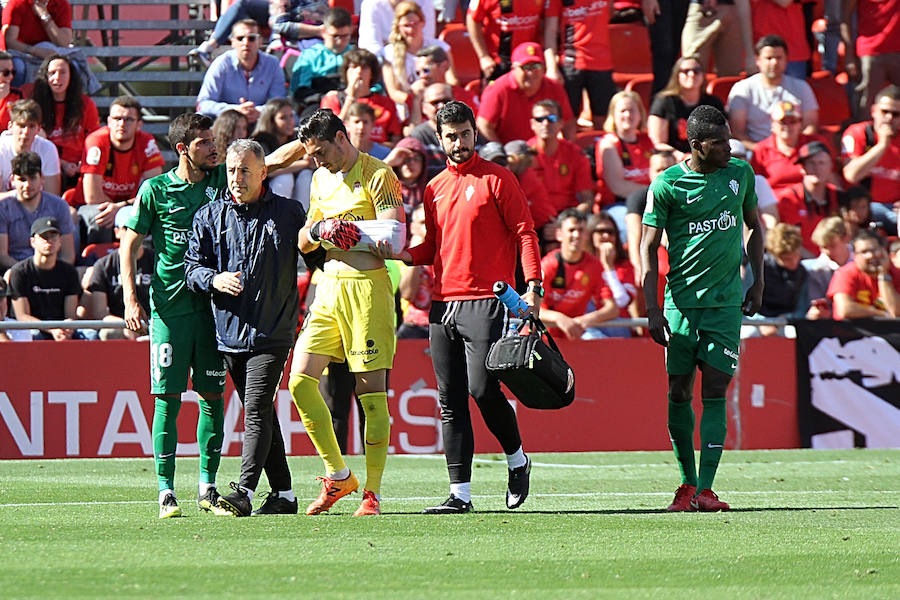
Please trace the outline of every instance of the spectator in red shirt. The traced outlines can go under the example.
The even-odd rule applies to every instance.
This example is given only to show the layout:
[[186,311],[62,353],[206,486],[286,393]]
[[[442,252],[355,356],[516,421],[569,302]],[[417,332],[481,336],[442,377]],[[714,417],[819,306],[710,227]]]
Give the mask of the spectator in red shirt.
[[59,151],[62,191],[74,187],[78,179],[85,140],[86,136],[100,127],[98,111],[96,105],[90,97],[82,93],[82,84],[80,76],[74,68],[70,59],[59,54],[53,54],[45,58],[38,70],[31,96],[41,108],[43,120],[42,127],[47,138],[55,144]]
[[483,91],[477,120],[478,130],[487,140],[505,143],[517,139],[528,139],[532,134],[529,123],[532,107],[537,101],[550,98],[557,101],[562,109],[562,134],[567,139],[574,139],[575,129],[575,119],[566,92],[562,85],[546,77],[543,50],[538,43],[529,42],[517,46],[512,56],[513,69],[490,84]]
[[617,90],[612,78],[613,66],[609,39],[610,3],[591,0],[547,0],[543,31],[543,38],[547,63],[547,77],[564,83],[572,109],[577,114],[581,113],[583,92],[587,91],[595,130],[599,130],[610,100]]
[[[540,317],[548,326],[552,335],[564,334],[567,339],[580,339],[588,328],[617,317],[619,311],[610,289],[604,281],[604,269],[600,262],[587,251],[586,216],[576,209],[569,208],[559,214],[557,238],[560,243],[560,249],[550,253],[542,259],[543,285],[546,293]],[[592,302],[596,309],[588,311],[588,305]]]
[[[588,220],[587,225],[590,236],[589,250],[600,262],[604,270],[603,276],[605,282],[612,292],[613,298],[619,310],[618,316],[622,318],[641,317],[637,288],[636,271],[631,262],[622,240],[622,236],[614,219],[608,212],[602,211],[592,215]],[[598,337],[631,337],[630,328],[613,328],[605,327],[597,331],[589,330],[584,337],[589,340]]]
[[837,214],[839,207],[838,189],[831,181],[833,174],[833,159],[827,146],[821,141],[812,141],[799,148],[795,162],[799,165],[803,180],[783,188],[778,195],[778,205],[779,221],[800,227],[803,247],[806,251],[806,257],[816,256],[818,245],[811,239],[814,229],[822,219]]
[[16,73],[11,55],[4,51],[0,51],[0,131],[4,130],[8,127],[10,119],[9,110],[9,105],[23,97],[21,91],[11,85]]
[[549,194],[543,182],[534,169],[536,150],[523,140],[514,140],[503,146],[507,161],[507,168],[515,174],[523,191],[527,191],[526,197],[534,224],[535,230],[538,234],[542,252],[546,253],[548,246],[556,243],[555,233],[557,212],[554,207]]
[[806,144],[813,142],[818,142],[824,145],[825,141],[819,134],[802,134],[802,112],[799,106],[788,100],[776,104],[771,112],[772,134],[756,145],[750,163],[756,173],[764,176],[776,194],[789,185],[801,182],[803,177],[798,160],[800,148]]
[[[845,69],[851,80],[858,83],[856,89],[861,91],[856,113],[858,119],[864,119],[871,105],[876,102],[878,93],[888,82],[900,87],[900,0],[843,0],[840,29],[845,48]],[[857,39],[852,39],[855,30]]]
[[466,12],[466,27],[479,62],[484,79],[493,80],[508,72],[515,60],[512,53],[521,43],[538,41],[540,21],[545,15],[544,3],[540,0],[472,0]]
[[143,181],[162,173],[164,162],[153,136],[142,131],[141,104],[132,96],[119,96],[111,103],[107,125],[88,135],[84,143],[84,154],[81,164],[81,178],[68,202],[73,206],[79,206],[78,212],[86,228],[86,235],[82,242],[84,246],[90,243],[105,243],[113,241],[113,229],[116,213],[123,207],[133,204],[140,185]]
[[843,176],[849,183],[863,185],[871,189],[873,218],[886,224],[889,235],[897,235],[897,216],[895,210],[900,202],[900,121],[900,87],[892,84],[879,92],[871,109],[872,121],[854,124],[847,128],[842,139]]
[[72,27],[72,9],[67,0],[9,0],[4,6],[2,17],[6,49],[13,57],[16,73],[14,85],[21,85],[34,80],[36,71],[43,59],[54,53],[62,54],[72,59],[82,77],[85,91],[90,94],[97,92],[101,86],[92,72],[88,69],[86,56],[79,48],[70,46],[73,40]]
[[346,85],[344,89],[329,92],[321,99],[321,108],[329,109],[345,121],[350,107],[355,101],[370,105],[375,111],[376,117],[372,132],[372,140],[392,147],[402,136],[402,125],[398,117],[395,103],[387,96],[373,91],[373,87],[380,82],[381,72],[377,57],[369,51],[357,48],[346,53],[341,66],[341,77]]
[[[646,122],[646,110],[639,95],[633,91],[623,91],[617,93],[610,102],[610,110],[603,127],[607,133],[596,143],[597,174],[600,185],[602,204],[607,205],[616,202],[623,203],[629,194],[649,185],[649,160],[654,151],[654,143],[644,129]],[[621,222],[624,223],[624,210],[623,215]]]
[[582,212],[589,212],[593,201],[594,183],[591,174],[590,162],[579,146],[559,137],[562,126],[561,108],[555,100],[546,99],[538,101],[532,108],[531,125],[534,136],[527,143],[536,150],[535,173],[543,182],[549,194],[554,210],[554,214],[558,214],[567,208],[577,206]]
[[839,320],[846,319],[878,317],[900,317],[900,294],[895,287],[889,272],[889,263],[886,250],[882,239],[877,233],[863,229],[853,240],[854,261],[846,264],[835,272],[828,289],[828,298],[832,301],[834,318]]

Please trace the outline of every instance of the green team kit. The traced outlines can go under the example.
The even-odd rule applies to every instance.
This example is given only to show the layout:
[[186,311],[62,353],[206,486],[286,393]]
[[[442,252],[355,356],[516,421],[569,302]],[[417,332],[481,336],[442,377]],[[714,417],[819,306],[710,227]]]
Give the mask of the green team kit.
[[[180,406],[180,394],[186,390],[189,372],[196,392],[203,394],[221,394],[224,390],[226,367],[217,349],[215,328],[208,299],[189,290],[185,282],[184,256],[188,246],[194,214],[202,206],[218,197],[226,185],[225,169],[220,164],[201,181],[193,184],[177,177],[175,169],[145,181],[139,191],[135,211],[126,226],[141,235],[151,235],[156,258],[151,285],[150,353],[151,371],[151,393],[156,395],[153,428],[154,450],[160,490],[174,489],[175,454],[177,443],[176,419]],[[200,451],[200,478],[203,483],[213,484],[220,459],[224,416],[223,402],[201,400],[197,434]]]
[[733,158],[726,167],[707,175],[692,171],[684,161],[669,168],[654,180],[650,187],[643,223],[666,231],[670,266],[665,293],[664,312],[672,331],[666,358],[668,372],[672,374],[690,373],[701,361],[733,376],[737,364],[743,298],[740,273],[743,245],[743,216],[745,211],[755,209],[757,202],[753,170],[746,162]]

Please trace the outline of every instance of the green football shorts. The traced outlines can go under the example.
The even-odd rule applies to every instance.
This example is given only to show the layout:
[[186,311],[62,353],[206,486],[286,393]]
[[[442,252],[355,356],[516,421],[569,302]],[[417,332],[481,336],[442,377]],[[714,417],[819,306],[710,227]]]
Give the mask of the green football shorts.
[[666,353],[666,366],[668,374],[677,375],[691,373],[701,362],[706,363],[723,372],[733,375],[738,365],[742,312],[740,307],[717,307],[715,308],[692,308],[681,310],[666,307],[664,314],[669,324],[671,335]]
[[150,324],[150,349],[151,393],[155,395],[180,394],[186,390],[189,372],[193,383],[193,390],[199,393],[223,393],[225,385],[226,366],[217,348],[215,328],[212,316],[208,311],[163,318],[153,315]]

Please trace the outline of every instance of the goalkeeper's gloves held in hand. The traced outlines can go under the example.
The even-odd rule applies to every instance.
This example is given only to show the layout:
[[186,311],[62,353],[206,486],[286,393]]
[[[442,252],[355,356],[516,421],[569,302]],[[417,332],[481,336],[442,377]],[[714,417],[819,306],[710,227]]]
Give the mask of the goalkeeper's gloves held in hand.
[[355,224],[349,221],[334,219],[327,219],[318,221],[309,229],[308,236],[312,242],[328,241],[335,246],[343,250],[348,250],[357,244],[361,238],[361,232]]

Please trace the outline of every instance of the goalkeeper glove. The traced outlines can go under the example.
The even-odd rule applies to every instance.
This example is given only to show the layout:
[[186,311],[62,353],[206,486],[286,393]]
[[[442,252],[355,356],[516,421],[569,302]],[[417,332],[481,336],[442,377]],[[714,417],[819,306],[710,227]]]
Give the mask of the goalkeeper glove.
[[361,238],[361,233],[359,229],[356,225],[349,221],[334,219],[324,219],[316,222],[309,230],[309,237],[311,241],[316,242],[324,240],[343,250],[348,250],[358,243]]

